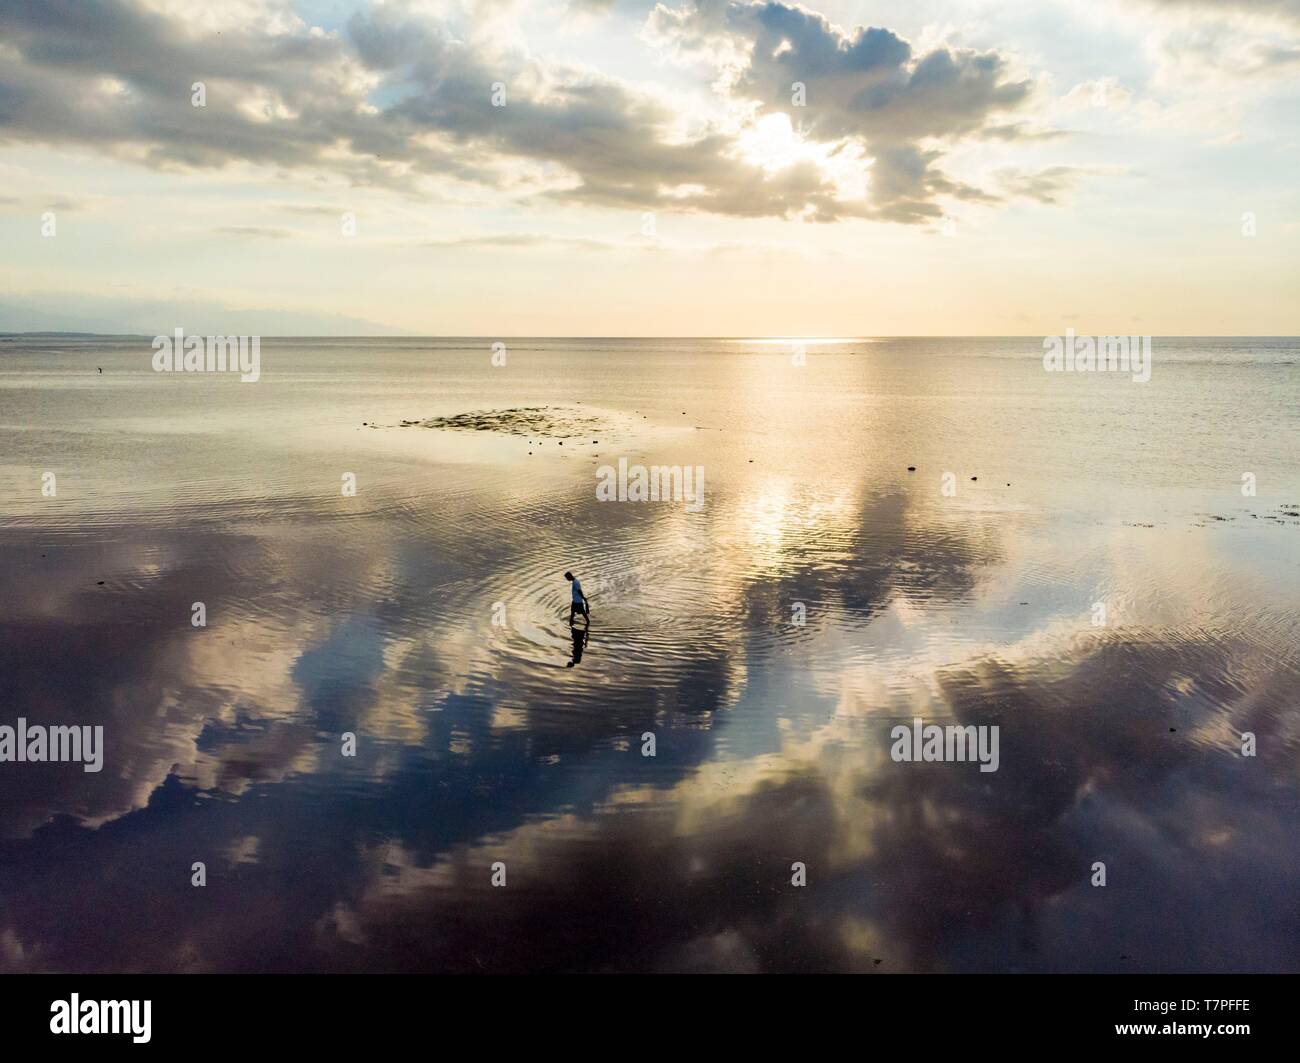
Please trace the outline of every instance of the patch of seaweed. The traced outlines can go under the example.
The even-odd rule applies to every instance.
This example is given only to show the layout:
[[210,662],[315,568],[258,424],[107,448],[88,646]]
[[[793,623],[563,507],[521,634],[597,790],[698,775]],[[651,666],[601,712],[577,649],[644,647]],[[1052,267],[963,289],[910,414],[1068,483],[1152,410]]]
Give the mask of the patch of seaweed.
[[493,432],[527,437],[564,438],[586,434],[606,427],[606,422],[585,413],[562,407],[543,406],[474,411],[419,421],[402,421],[402,427],[417,425],[422,427],[466,431]]

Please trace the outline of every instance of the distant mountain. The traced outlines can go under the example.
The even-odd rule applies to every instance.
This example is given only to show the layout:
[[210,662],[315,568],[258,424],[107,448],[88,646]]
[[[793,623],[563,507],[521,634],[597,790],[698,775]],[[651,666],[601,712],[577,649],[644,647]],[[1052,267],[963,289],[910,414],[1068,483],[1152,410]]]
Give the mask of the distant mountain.
[[152,336],[171,333],[177,326],[192,334],[332,336],[386,336],[410,334],[373,321],[344,315],[292,310],[235,309],[208,301],[115,299],[93,296],[36,293],[0,300],[0,333],[67,333]]
[[98,334],[125,333],[143,334],[143,329],[124,327],[124,322],[106,318],[102,319],[66,313],[48,312],[29,307],[0,302],[0,331],[29,333],[42,332],[49,334],[67,333]]

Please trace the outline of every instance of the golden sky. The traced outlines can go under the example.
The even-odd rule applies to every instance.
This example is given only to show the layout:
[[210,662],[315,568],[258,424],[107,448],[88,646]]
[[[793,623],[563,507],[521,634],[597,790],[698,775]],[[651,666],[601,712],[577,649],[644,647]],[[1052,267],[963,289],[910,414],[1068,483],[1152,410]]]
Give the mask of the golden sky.
[[497,0],[353,2],[114,0],[53,15],[46,3],[18,0],[0,7],[0,329],[458,335],[888,335],[1113,333],[1274,335],[1300,332],[1296,115],[1300,110],[1300,4],[1194,0],[766,4],[704,0]]

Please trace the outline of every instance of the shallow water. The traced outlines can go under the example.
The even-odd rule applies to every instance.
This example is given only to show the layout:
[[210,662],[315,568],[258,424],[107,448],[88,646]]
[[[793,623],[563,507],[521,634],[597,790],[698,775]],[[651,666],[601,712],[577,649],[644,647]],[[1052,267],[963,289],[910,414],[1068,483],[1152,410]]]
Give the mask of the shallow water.
[[[1041,339],[806,342],[806,365],[792,364],[790,343],[720,340],[507,340],[507,366],[492,366],[492,340],[263,340],[261,380],[153,373],[149,339],[0,338],[0,723],[103,724],[105,766],[0,763],[0,968],[18,970],[1294,970],[1300,966],[1300,708],[1300,340],[1156,339],[1152,379],[1043,372]],[[914,720],[999,727],[1000,766],[892,761],[890,728]],[[703,502],[598,502],[598,470],[619,462],[704,468]],[[460,414],[540,408],[521,434],[425,426]],[[593,604],[585,646],[569,630],[566,568],[578,574]],[[206,864],[207,886],[191,886],[193,862]]]

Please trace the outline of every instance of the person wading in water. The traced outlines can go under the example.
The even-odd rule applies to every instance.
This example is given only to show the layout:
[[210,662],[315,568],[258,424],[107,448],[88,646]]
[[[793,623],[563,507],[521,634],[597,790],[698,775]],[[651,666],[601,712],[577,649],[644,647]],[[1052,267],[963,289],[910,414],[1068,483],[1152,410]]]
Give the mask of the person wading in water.
[[565,579],[572,583],[572,594],[569,621],[572,627],[576,615],[581,612],[588,625],[590,624],[589,602],[581,587],[580,581],[575,578],[572,573],[566,571],[564,575]]

